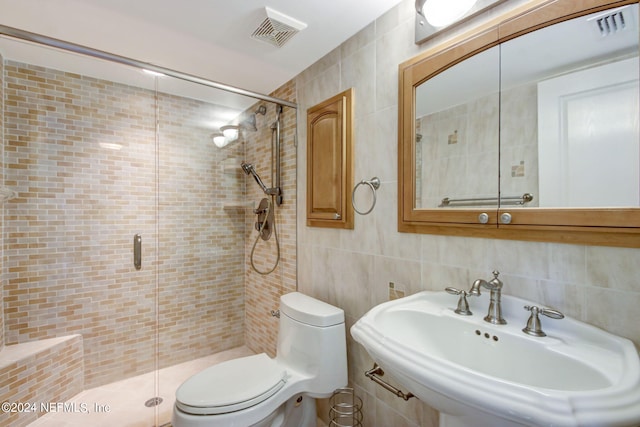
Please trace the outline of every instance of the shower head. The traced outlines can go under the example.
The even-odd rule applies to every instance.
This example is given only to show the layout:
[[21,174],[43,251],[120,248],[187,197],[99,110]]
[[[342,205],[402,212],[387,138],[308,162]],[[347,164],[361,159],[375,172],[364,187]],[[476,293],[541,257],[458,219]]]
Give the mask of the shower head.
[[253,170],[254,172],[254,166],[251,164],[245,162],[241,162],[241,167],[245,173],[246,174],[248,175],[252,173]]
[[243,162],[242,161],[241,166],[241,167],[246,174],[248,175],[252,175],[255,180],[257,183],[261,188],[265,194],[270,194],[269,190],[264,184],[255,170],[254,165],[249,163]]
[[256,119],[255,114],[251,114],[253,115],[248,116],[240,125],[242,128],[253,132],[257,131]]
[[256,118],[257,114],[265,115],[267,110],[265,105],[260,105],[254,113],[248,116],[245,120],[240,123],[240,125],[243,129],[253,131],[257,131]]

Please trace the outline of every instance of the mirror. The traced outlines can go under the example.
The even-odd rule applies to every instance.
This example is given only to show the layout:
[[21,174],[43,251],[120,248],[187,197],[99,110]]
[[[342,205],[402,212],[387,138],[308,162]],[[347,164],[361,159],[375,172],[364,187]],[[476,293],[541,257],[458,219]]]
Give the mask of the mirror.
[[[591,1],[578,5],[569,0],[561,0],[526,11],[518,10],[456,44],[428,52],[400,66],[399,187],[400,193],[399,230],[403,231],[626,246],[640,247],[640,156],[638,64],[638,2]],[[570,229],[570,234],[553,235]]]
[[[453,66],[416,87],[416,146],[415,207],[420,208],[436,208],[448,205],[447,200],[455,200],[450,204],[463,205],[456,200],[483,199],[493,199],[495,205],[498,189],[498,183],[500,87],[500,46],[495,46]],[[477,179],[480,174],[485,179]]]
[[501,44],[501,194],[534,193],[536,197],[528,207],[640,207],[640,174],[638,86],[638,4],[597,12],[549,26]]

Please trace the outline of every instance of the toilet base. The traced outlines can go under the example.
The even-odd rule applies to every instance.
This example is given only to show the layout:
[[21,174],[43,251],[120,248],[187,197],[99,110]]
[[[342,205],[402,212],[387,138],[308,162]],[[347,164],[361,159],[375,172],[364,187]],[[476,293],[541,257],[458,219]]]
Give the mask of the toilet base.
[[208,416],[194,415],[183,413],[174,406],[174,411],[172,419],[172,427],[216,427],[220,426],[247,427],[316,427],[317,418],[316,411],[316,400],[303,394],[297,394],[280,406],[265,418],[258,422],[250,425],[242,424],[242,410],[235,413]]
[[264,420],[251,426],[252,427],[316,427],[317,418],[316,411],[316,400],[301,394],[295,396],[287,401],[284,405],[280,406],[276,412],[277,416],[269,423]]

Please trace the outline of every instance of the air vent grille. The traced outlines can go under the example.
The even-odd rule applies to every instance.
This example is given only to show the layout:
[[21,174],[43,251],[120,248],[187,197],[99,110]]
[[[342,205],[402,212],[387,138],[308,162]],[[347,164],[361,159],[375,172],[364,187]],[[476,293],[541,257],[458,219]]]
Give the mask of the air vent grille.
[[626,28],[626,20],[622,10],[611,14],[603,16],[595,20],[599,31],[602,36],[606,36],[623,30]]
[[588,19],[588,21],[596,34],[602,38],[629,31],[635,31],[637,27],[635,16],[637,13],[637,6],[625,6],[615,9],[606,12]]
[[308,26],[302,22],[274,10],[265,6],[266,17],[253,33],[251,37],[254,39],[266,42],[278,47],[281,47],[300,31]]

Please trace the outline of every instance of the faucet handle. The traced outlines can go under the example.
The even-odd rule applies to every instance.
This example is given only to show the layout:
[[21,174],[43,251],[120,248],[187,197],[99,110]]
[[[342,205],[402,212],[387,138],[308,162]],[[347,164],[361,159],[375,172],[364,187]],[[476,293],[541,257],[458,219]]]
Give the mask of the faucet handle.
[[547,334],[543,332],[541,327],[541,323],[538,315],[542,314],[550,318],[557,319],[561,319],[565,316],[560,312],[556,310],[527,305],[523,308],[531,312],[531,313],[526,326],[522,331],[532,336],[543,337]]
[[455,295],[459,295],[460,297],[458,301],[457,307],[454,312],[461,315],[471,315],[474,314],[470,311],[467,299],[465,298],[469,295],[473,296],[475,294],[469,293],[466,291],[451,287],[444,288],[447,293]]
[[503,285],[503,283],[498,277],[500,274],[500,272],[496,270],[495,269],[492,273],[494,277],[489,282],[489,283],[493,288],[498,289],[502,289]]

